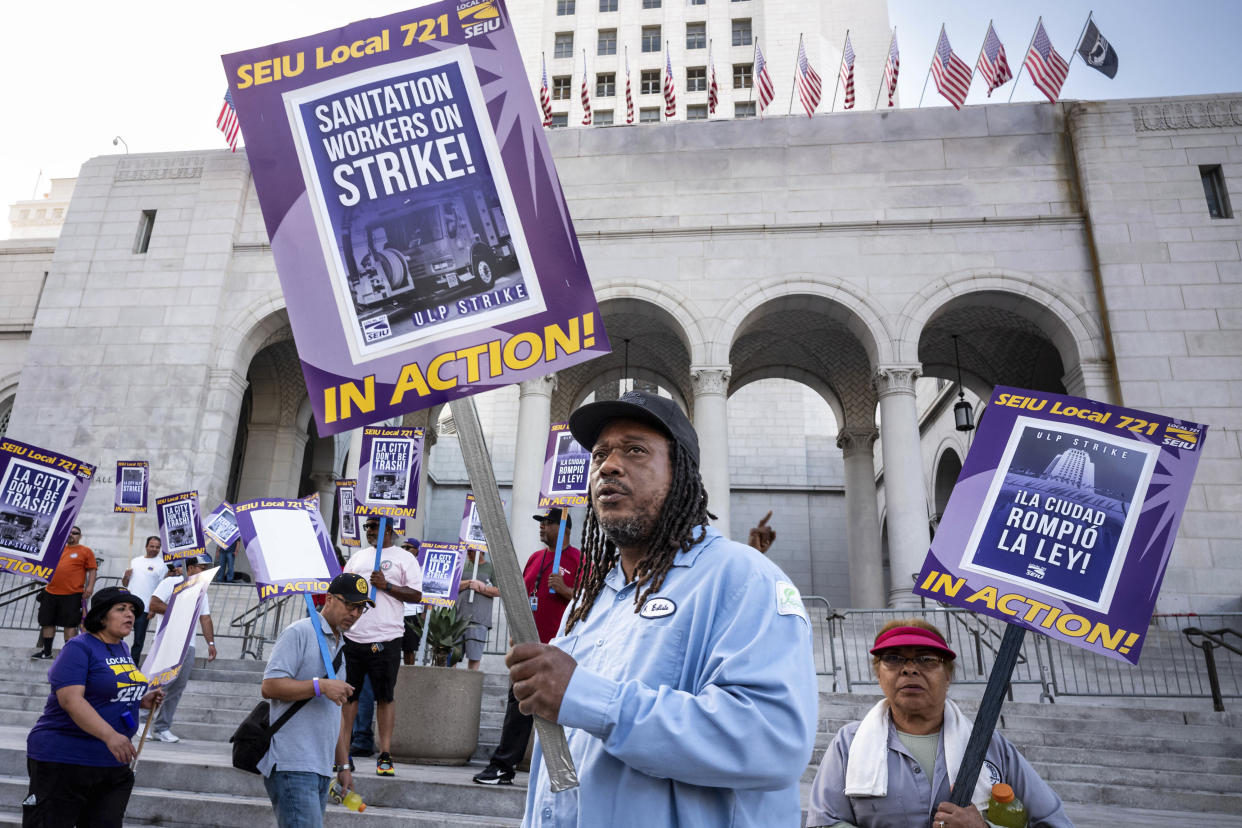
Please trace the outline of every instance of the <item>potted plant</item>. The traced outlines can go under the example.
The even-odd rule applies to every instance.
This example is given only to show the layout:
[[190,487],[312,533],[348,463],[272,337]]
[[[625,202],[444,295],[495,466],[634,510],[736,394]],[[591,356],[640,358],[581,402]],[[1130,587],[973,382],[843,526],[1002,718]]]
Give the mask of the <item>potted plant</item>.
[[[425,608],[419,620],[426,619],[428,644],[433,662],[429,665],[402,665],[395,690],[396,718],[392,740],[392,754],[400,760],[439,765],[465,765],[477,748],[484,675],[482,671],[455,669],[450,665],[459,663],[464,653],[464,635],[470,621],[451,607]],[[421,638],[422,626],[419,622],[416,630]]]

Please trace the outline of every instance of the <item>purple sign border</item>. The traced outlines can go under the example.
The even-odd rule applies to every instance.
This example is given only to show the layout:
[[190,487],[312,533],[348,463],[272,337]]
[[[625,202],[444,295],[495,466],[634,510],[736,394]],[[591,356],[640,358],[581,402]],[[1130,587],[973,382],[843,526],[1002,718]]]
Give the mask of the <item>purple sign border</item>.
[[[437,542],[424,542],[420,547],[417,557],[420,565],[424,571],[424,584],[422,604],[433,607],[447,607],[454,606],[459,594],[461,578],[466,558],[465,549],[461,544],[449,544]],[[426,587],[426,558],[432,554],[439,556],[446,556],[450,554],[455,556],[454,568],[450,576],[450,588],[447,594],[441,593],[433,595],[429,593]]]
[[[172,611],[177,600],[184,591],[197,583],[202,582],[203,586],[198,596],[194,620],[189,626],[188,632],[181,644],[181,653],[175,666],[155,674],[148,674],[142,670],[152,688],[166,686],[174,680],[184,665],[186,655],[191,643],[197,634],[197,629],[206,601],[207,589],[220,568],[214,567],[183,580],[174,587],[165,611],[165,620]],[[154,639],[144,665],[150,663],[159,650],[168,625],[162,622],[160,628]]]
[[[392,518],[396,517],[414,519],[417,513],[424,445],[424,430],[419,428],[370,426],[363,429],[357,480],[355,486],[355,515],[373,515]],[[406,494],[404,500],[397,502],[370,500],[369,495],[373,477],[373,447],[376,439],[412,440],[410,462],[407,469]]]
[[[149,488],[149,461],[117,461],[116,468],[114,506],[114,513],[144,513],[148,511]],[[122,485],[124,476],[122,471],[127,468],[141,468],[143,476],[139,504],[123,505],[123,498]]]
[[[185,492],[160,497],[155,499],[158,527],[163,551],[163,561],[170,562],[202,554],[207,548],[202,522],[197,489]],[[191,512],[191,524],[194,533],[193,546],[182,548],[173,553],[169,552],[173,545],[169,542],[163,507],[182,501],[189,501]]]
[[[569,432],[568,422],[551,424],[542,472],[540,493],[537,508],[544,509],[551,507],[586,507],[588,500],[587,494],[588,488],[586,484],[582,487],[581,492],[549,494],[559,466],[556,448],[561,435]],[[588,478],[589,474],[584,476],[584,484]]]
[[[318,507],[303,499],[286,499],[262,498],[235,505],[234,509],[245,550],[253,575],[260,601],[296,593],[325,593],[332,578],[341,573],[341,569]],[[318,542],[318,549],[326,563],[329,574],[328,581],[310,577],[302,577],[274,580],[269,576],[265,556],[251,514],[256,509],[275,509],[305,512],[309,514]]]
[[236,525],[236,517],[231,504],[223,500],[208,516],[204,523],[204,534],[222,548],[230,547],[240,536],[240,530],[235,528],[227,539],[221,536],[217,536],[210,528],[215,519],[226,512],[232,514]]
[[37,560],[9,552],[0,545],[0,572],[8,572],[45,583],[51,579],[66,544],[69,532],[76,521],[96,470],[95,466],[55,452],[4,437],[0,442],[0,480],[4,479],[10,463],[16,460],[66,472],[75,477],[60,508],[60,514],[46,542],[45,551]]
[[[1076,397],[998,386],[994,390],[915,585],[915,594],[991,616],[1078,647],[1128,663],[1137,664],[1208,428],[1203,424]],[[1133,441],[1147,451],[1158,450],[1150,476],[1133,495],[1141,506],[1127,545],[1114,553],[1122,559],[1107,609],[1099,610],[1040,589],[1034,581],[1019,584],[976,568],[966,569],[963,562],[980,552],[969,545],[991,491],[1012,468],[1000,468],[1012,435],[1021,424],[1019,418],[1047,423],[1049,433],[1095,433],[1112,445]]]

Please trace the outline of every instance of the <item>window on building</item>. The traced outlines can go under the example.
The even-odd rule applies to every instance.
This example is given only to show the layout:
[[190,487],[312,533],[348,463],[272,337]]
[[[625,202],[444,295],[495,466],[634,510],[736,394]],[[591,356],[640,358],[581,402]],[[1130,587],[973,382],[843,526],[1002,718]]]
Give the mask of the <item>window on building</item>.
[[575,14],[576,8],[576,0],[557,0],[557,16],[566,16]]
[[639,114],[639,123],[651,123],[660,121],[660,109],[657,107],[641,108]]
[[642,0],[642,9],[658,9],[662,7],[662,0]]
[[613,110],[596,110],[594,113],[594,124],[598,126],[611,125],[614,123],[614,114]]
[[572,98],[572,76],[556,76],[552,78],[551,95],[553,100],[568,100]]
[[614,12],[618,10],[618,0],[599,0],[599,12]]
[[554,58],[573,58],[574,34],[571,32],[563,32],[561,33],[556,33],[554,43]]
[[744,118],[755,117],[756,113],[756,106],[755,102],[736,102],[734,105],[734,118]]
[[1199,167],[1210,217],[1226,219],[1233,216],[1221,165],[1203,165]]
[[689,92],[697,92],[706,91],[707,87],[707,72],[706,67],[689,67],[686,71],[686,90]]
[[145,254],[148,250],[155,220],[156,214],[156,210],[144,210],[141,214],[140,221],[134,244],[133,251],[136,254]]
[[597,50],[597,55],[615,55],[617,50],[617,29],[603,29],[598,31]]
[[661,70],[642,70],[640,76],[640,94],[660,94],[662,87]]
[[692,6],[701,6],[706,5],[706,0],[690,0],[689,4]]
[[19,211],[19,220],[28,220],[30,216],[31,211],[27,208]]
[[661,51],[661,26],[644,26],[641,30],[641,51],[645,53]]
[[750,19],[734,19],[732,22],[732,45],[737,46],[752,45],[752,32]]
[[701,49],[706,48],[707,43],[706,26],[705,22],[686,23],[686,49]]
[[59,219],[63,217],[64,209],[62,208],[55,208],[53,211],[53,219]]
[[708,106],[705,104],[687,105],[687,120],[704,120],[708,119]]
[[554,113],[552,117],[551,128],[563,128],[568,126],[568,113]]
[[749,63],[745,64],[733,64],[733,89],[750,89],[752,86],[752,64]]
[[6,399],[0,401],[0,438],[5,437],[10,420],[15,397],[11,396]]
[[616,74],[612,72],[607,73],[597,73],[596,78],[596,97],[602,98],[615,96],[616,92]]

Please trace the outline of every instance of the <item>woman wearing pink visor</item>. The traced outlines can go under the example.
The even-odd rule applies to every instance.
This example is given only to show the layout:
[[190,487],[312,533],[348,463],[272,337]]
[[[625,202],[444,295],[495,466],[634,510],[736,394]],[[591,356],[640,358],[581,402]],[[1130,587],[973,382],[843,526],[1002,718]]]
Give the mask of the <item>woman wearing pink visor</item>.
[[956,655],[935,626],[919,618],[892,621],[879,632],[871,649],[872,665],[884,696],[863,719],[840,728],[823,758],[812,787],[806,826],[870,828],[986,828],[989,824],[983,816],[993,783],[1006,782],[1026,805],[1030,815],[1029,828],[1073,828],[1058,797],[1007,739],[994,731],[969,806],[960,808],[947,801],[973,724],[946,695],[953,677]]

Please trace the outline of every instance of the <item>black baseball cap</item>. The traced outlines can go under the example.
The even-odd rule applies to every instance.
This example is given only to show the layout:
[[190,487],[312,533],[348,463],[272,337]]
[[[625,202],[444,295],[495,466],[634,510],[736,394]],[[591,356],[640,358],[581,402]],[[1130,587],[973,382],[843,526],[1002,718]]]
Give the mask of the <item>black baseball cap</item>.
[[618,419],[629,419],[655,427],[670,437],[687,452],[697,467],[699,460],[699,446],[696,432],[690,422],[677,404],[672,400],[653,393],[635,390],[628,392],[617,399],[592,403],[580,407],[569,416],[569,429],[576,441],[589,451],[595,444],[599,435],[610,421]]
[[364,603],[373,608],[376,604],[370,597],[370,587],[366,579],[359,575],[352,573],[342,573],[333,579],[328,589],[328,593],[339,597],[347,603],[354,604]]
[[[559,523],[562,515],[562,510],[559,506],[547,510],[546,514],[540,514],[532,515],[533,519],[541,523],[546,522]],[[572,515],[567,513],[566,520],[567,525],[572,523]]]

